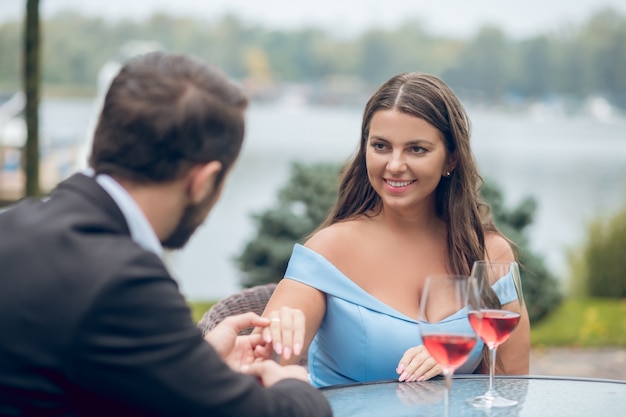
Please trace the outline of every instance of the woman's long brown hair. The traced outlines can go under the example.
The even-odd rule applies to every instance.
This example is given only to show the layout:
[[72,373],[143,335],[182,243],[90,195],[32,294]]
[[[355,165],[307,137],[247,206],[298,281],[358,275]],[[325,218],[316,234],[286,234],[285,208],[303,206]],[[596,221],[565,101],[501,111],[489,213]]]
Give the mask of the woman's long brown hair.
[[[382,208],[381,199],[369,182],[365,157],[371,120],[376,111],[392,109],[425,120],[441,132],[448,154],[456,156],[457,164],[449,177],[443,177],[436,190],[436,213],[448,226],[447,238],[448,266],[452,274],[470,275],[474,260],[485,259],[485,232],[492,232],[501,234],[492,222],[488,205],[481,199],[479,191],[483,183],[470,147],[470,122],[465,109],[451,89],[440,78],[427,74],[414,72],[397,75],[382,85],[367,102],[363,116],[359,149],[343,171],[336,203],[325,220],[316,231],[341,221],[357,218],[362,215],[371,216],[378,214]],[[497,296],[489,285],[480,285],[484,289],[481,295],[489,307],[500,308],[500,303]],[[483,363],[488,363],[488,350],[484,350]]]

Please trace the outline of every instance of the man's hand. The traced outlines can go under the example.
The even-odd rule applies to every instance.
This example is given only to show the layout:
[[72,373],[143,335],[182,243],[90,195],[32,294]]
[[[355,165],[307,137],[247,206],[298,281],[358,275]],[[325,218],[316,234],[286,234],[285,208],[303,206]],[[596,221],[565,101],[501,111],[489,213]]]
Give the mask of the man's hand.
[[258,377],[262,384],[266,387],[270,387],[281,380],[289,378],[292,379],[297,379],[308,383],[309,382],[307,369],[298,365],[292,365],[282,366],[272,360],[261,360],[244,366],[242,370],[244,373]]
[[244,336],[239,336],[238,331],[251,327],[258,327],[262,328],[267,327],[270,323],[269,319],[264,318],[252,312],[227,317],[205,336],[205,340],[210,343],[224,361],[235,371],[240,371],[242,366],[251,364],[254,360],[259,358],[264,359],[269,357],[271,348],[263,339],[262,334],[255,334]]

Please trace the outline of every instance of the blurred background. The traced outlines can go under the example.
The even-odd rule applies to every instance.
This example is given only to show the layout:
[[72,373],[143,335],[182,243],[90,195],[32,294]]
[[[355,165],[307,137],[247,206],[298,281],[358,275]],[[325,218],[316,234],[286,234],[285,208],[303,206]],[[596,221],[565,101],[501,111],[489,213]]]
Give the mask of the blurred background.
[[[361,113],[369,95],[390,76],[407,71],[430,72],[443,78],[462,99],[472,120],[474,150],[482,175],[500,188],[505,205],[516,206],[531,198],[537,205],[526,231],[527,245],[542,257],[564,293],[569,292],[593,223],[611,218],[625,209],[626,194],[626,3],[622,0],[528,0],[521,2],[448,0],[444,2],[318,0],[314,2],[225,0],[202,1],[118,0],[40,0],[39,7],[41,26],[40,181],[44,192],[85,164],[90,138],[103,91],[125,58],[154,49],[190,53],[213,63],[244,85],[252,100],[243,152],[218,205],[184,250],[168,254],[168,261],[185,295],[194,300],[216,300],[237,291],[243,283],[237,260],[258,229],[253,216],[279,203],[276,195],[292,176],[292,163],[345,162],[356,148],[360,132]],[[11,201],[24,196],[23,148],[25,139],[22,86],[22,55],[26,0],[0,1],[0,200]]]

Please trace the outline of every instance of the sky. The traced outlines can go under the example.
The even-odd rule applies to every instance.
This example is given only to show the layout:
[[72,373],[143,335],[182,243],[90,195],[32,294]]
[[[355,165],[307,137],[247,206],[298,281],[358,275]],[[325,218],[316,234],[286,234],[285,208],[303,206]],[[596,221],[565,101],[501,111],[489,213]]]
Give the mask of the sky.
[[[481,26],[493,24],[503,29],[510,37],[523,38],[558,30],[568,24],[578,24],[585,21],[595,12],[605,7],[611,7],[626,15],[626,0],[405,0],[169,0],[40,0],[40,11],[44,18],[63,10],[74,10],[89,16],[99,16],[113,20],[124,18],[143,19],[157,12],[164,12],[178,16],[192,16],[212,20],[230,12],[247,22],[259,24],[269,28],[290,29],[312,26],[330,30],[339,35],[357,34],[371,27],[390,28],[410,18],[420,19],[428,33],[460,37],[472,37]],[[0,0],[0,22],[22,18],[27,0]]]

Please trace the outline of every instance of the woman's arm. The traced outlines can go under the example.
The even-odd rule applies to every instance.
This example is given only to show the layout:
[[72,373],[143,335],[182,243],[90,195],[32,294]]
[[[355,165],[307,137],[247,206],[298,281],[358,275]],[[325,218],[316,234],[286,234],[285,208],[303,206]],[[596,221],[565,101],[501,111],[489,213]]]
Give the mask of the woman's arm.
[[[526,307],[522,305],[520,322],[507,341],[498,347],[496,357],[499,358],[496,368],[496,373],[500,374],[517,375],[524,375],[529,373],[530,349],[530,323]],[[516,301],[503,306],[503,309],[519,311]]]
[[[498,347],[497,354],[496,373],[501,374],[521,375],[529,373],[530,351],[530,323],[527,311],[524,304],[520,310],[518,302],[517,301],[506,304],[501,308],[514,311],[519,311],[521,315],[519,323],[507,341]],[[497,233],[488,233],[485,240],[487,259],[491,261],[510,262],[515,261],[513,251],[508,241]],[[488,370],[488,364],[482,364],[481,369]]]
[[324,293],[307,285],[291,279],[283,279],[277,286],[262,315],[271,319],[270,327],[263,329],[263,335],[266,341],[272,341],[274,352],[281,357],[281,364],[294,364],[305,358],[308,348],[324,317],[326,306]]

